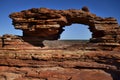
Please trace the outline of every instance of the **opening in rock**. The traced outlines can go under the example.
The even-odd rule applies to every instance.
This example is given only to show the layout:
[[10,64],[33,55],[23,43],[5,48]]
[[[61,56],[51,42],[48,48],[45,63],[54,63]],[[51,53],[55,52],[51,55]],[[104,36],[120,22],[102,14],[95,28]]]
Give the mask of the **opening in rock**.
[[60,40],[89,40],[92,36],[92,34],[88,28],[89,28],[89,26],[80,24],[71,24],[73,25],[64,27],[65,31],[61,34]]

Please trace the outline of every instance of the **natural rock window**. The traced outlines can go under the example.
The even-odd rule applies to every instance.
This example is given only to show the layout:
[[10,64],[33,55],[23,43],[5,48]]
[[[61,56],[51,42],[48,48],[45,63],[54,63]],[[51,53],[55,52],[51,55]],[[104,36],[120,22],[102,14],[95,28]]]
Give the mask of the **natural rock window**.
[[[19,29],[23,31],[23,36],[21,36],[6,34],[2,36],[0,36],[0,80],[120,80],[120,27],[116,19],[111,17],[107,18],[105,18],[99,17],[94,14],[91,13],[87,7],[83,7],[82,9],[78,10],[74,9],[62,10],[56,10],[44,8],[34,8],[27,10],[10,14],[10,18],[12,18],[13,24],[17,30],[18,29]],[[69,29],[70,33],[70,34],[74,31],[79,38],[80,39],[79,35],[86,36],[82,34],[84,34],[88,35],[86,31],[82,29],[87,29],[91,36],[89,41],[77,40],[57,40],[60,39],[62,34],[64,35],[64,32],[67,31],[67,28],[71,28],[73,29]]]
[[[64,31],[64,27],[67,27],[73,24],[80,24],[87,25],[89,26],[89,30],[92,34],[92,37],[91,37],[89,42],[96,43],[105,43],[109,44],[114,43],[120,43],[120,28],[118,23],[116,19],[112,17],[103,18],[96,15],[90,12],[90,10],[86,7],[81,8],[83,9],[77,9],[79,10],[74,9],[62,10],[57,10],[45,8],[34,8],[26,10],[23,10],[23,11],[10,14],[9,17],[11,18],[16,29],[21,29],[23,32],[23,36],[24,41],[28,42],[32,44],[31,39],[36,39],[40,41],[49,40],[56,40],[60,39],[60,37],[63,31]],[[25,40],[25,38],[30,38],[30,40]]]
[[62,33],[60,37],[60,40],[90,40],[91,37],[92,39],[92,34],[88,28],[89,28],[89,26],[81,24],[72,24],[72,25],[64,27],[64,31]]

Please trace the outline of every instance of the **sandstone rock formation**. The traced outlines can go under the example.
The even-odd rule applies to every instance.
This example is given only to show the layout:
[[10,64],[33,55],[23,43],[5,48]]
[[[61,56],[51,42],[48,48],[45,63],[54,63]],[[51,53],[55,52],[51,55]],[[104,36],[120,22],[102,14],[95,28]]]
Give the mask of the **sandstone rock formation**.
[[73,51],[65,50],[0,50],[0,80],[89,80],[120,80],[120,56],[119,52],[111,51],[112,52],[100,51],[86,51],[76,50],[78,51],[71,50]]
[[82,10],[71,9],[65,10],[56,10],[45,8],[33,8],[28,10],[24,10],[20,12],[17,12],[10,14],[10,19],[11,17],[13,21],[13,25],[14,25],[16,29],[20,29],[23,30],[23,36],[28,37],[28,36],[30,37],[32,36],[50,40],[55,40],[60,38],[60,34],[64,31],[63,27],[68,26],[75,23],[80,24],[88,25],[89,27],[89,29],[92,33],[92,37],[90,41],[93,42],[98,42],[115,43],[119,43],[120,41],[120,29],[116,19],[111,17],[105,18],[104,18],[97,16],[96,15],[91,13],[87,7],[83,7]]
[[[14,28],[23,30],[23,36],[19,36],[7,34],[0,36],[0,80],[89,80],[120,80],[120,38],[119,40],[120,32],[119,34],[120,29],[116,19],[110,17],[108,18],[103,18],[99,17],[94,14],[90,13],[89,9],[86,7],[84,7],[80,10],[71,9],[67,10],[56,10],[44,8],[34,8],[27,10],[10,14],[10,18],[12,18],[14,27]],[[88,25],[89,29],[92,33],[92,37],[89,42],[87,41],[59,41],[60,34],[64,31],[63,27],[70,25],[75,23]]]

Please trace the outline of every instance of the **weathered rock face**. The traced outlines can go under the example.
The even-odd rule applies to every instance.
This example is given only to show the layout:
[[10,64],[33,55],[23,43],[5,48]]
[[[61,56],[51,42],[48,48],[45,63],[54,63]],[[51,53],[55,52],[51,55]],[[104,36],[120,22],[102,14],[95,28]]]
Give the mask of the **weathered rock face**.
[[32,36],[50,40],[55,40],[60,38],[60,34],[64,31],[63,27],[76,23],[80,24],[84,24],[89,26],[89,29],[92,33],[92,37],[90,41],[93,42],[98,42],[115,43],[119,43],[120,41],[120,29],[116,19],[111,17],[107,18],[103,18],[95,15],[95,14],[90,13],[88,8],[86,7],[84,7],[80,10],[73,9],[65,10],[56,10],[44,8],[34,8],[27,10],[10,14],[10,19],[11,17],[13,21],[13,25],[14,25],[16,29],[20,29],[23,30],[23,36],[27,37],[31,37]]
[[[84,7],[80,10],[71,9],[69,10],[55,10],[44,8],[35,8],[27,10],[22,11],[17,13],[13,13],[9,16],[13,19],[13,25],[14,25],[16,29],[20,29],[23,30],[23,36],[18,36],[6,34],[7,35],[0,36],[0,80],[89,80],[120,80],[120,46],[119,31],[120,29],[116,19],[112,18],[103,18],[99,17],[94,14],[90,13],[88,7]],[[89,26],[89,30],[93,33],[90,42],[86,41],[66,41],[62,40],[62,41],[57,40],[60,36],[60,35],[63,31],[63,27],[73,24],[73,23],[84,24]]]
[[76,51],[72,50],[73,51],[65,50],[0,50],[0,80],[89,80],[120,80],[120,56],[119,52],[111,51],[112,52],[100,51],[91,51],[87,52],[79,50]]

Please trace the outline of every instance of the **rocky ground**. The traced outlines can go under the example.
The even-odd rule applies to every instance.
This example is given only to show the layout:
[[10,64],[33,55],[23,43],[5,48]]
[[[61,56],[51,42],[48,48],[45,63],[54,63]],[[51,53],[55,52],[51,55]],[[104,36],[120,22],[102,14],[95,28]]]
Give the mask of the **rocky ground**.
[[[45,8],[34,8],[26,10],[19,12],[12,13],[8,16],[12,19],[12,24],[14,25],[15,29],[19,29],[23,31],[23,36],[7,35],[0,36],[0,80],[120,80],[120,27],[116,19],[112,17],[103,18],[91,13],[87,7],[83,7],[83,8],[78,10],[74,9],[62,10],[56,10]],[[58,40],[65,27],[76,23],[81,24],[88,25],[89,29],[92,33],[92,38],[88,41],[90,42],[64,42],[54,41],[52,40]],[[54,42],[44,42],[45,40],[49,40],[53,41]]]
[[18,50],[10,49],[8,50],[0,50],[0,80],[120,80],[120,55],[119,51],[93,51],[75,50],[65,50],[61,49],[55,50],[49,50],[45,49],[41,50]]

